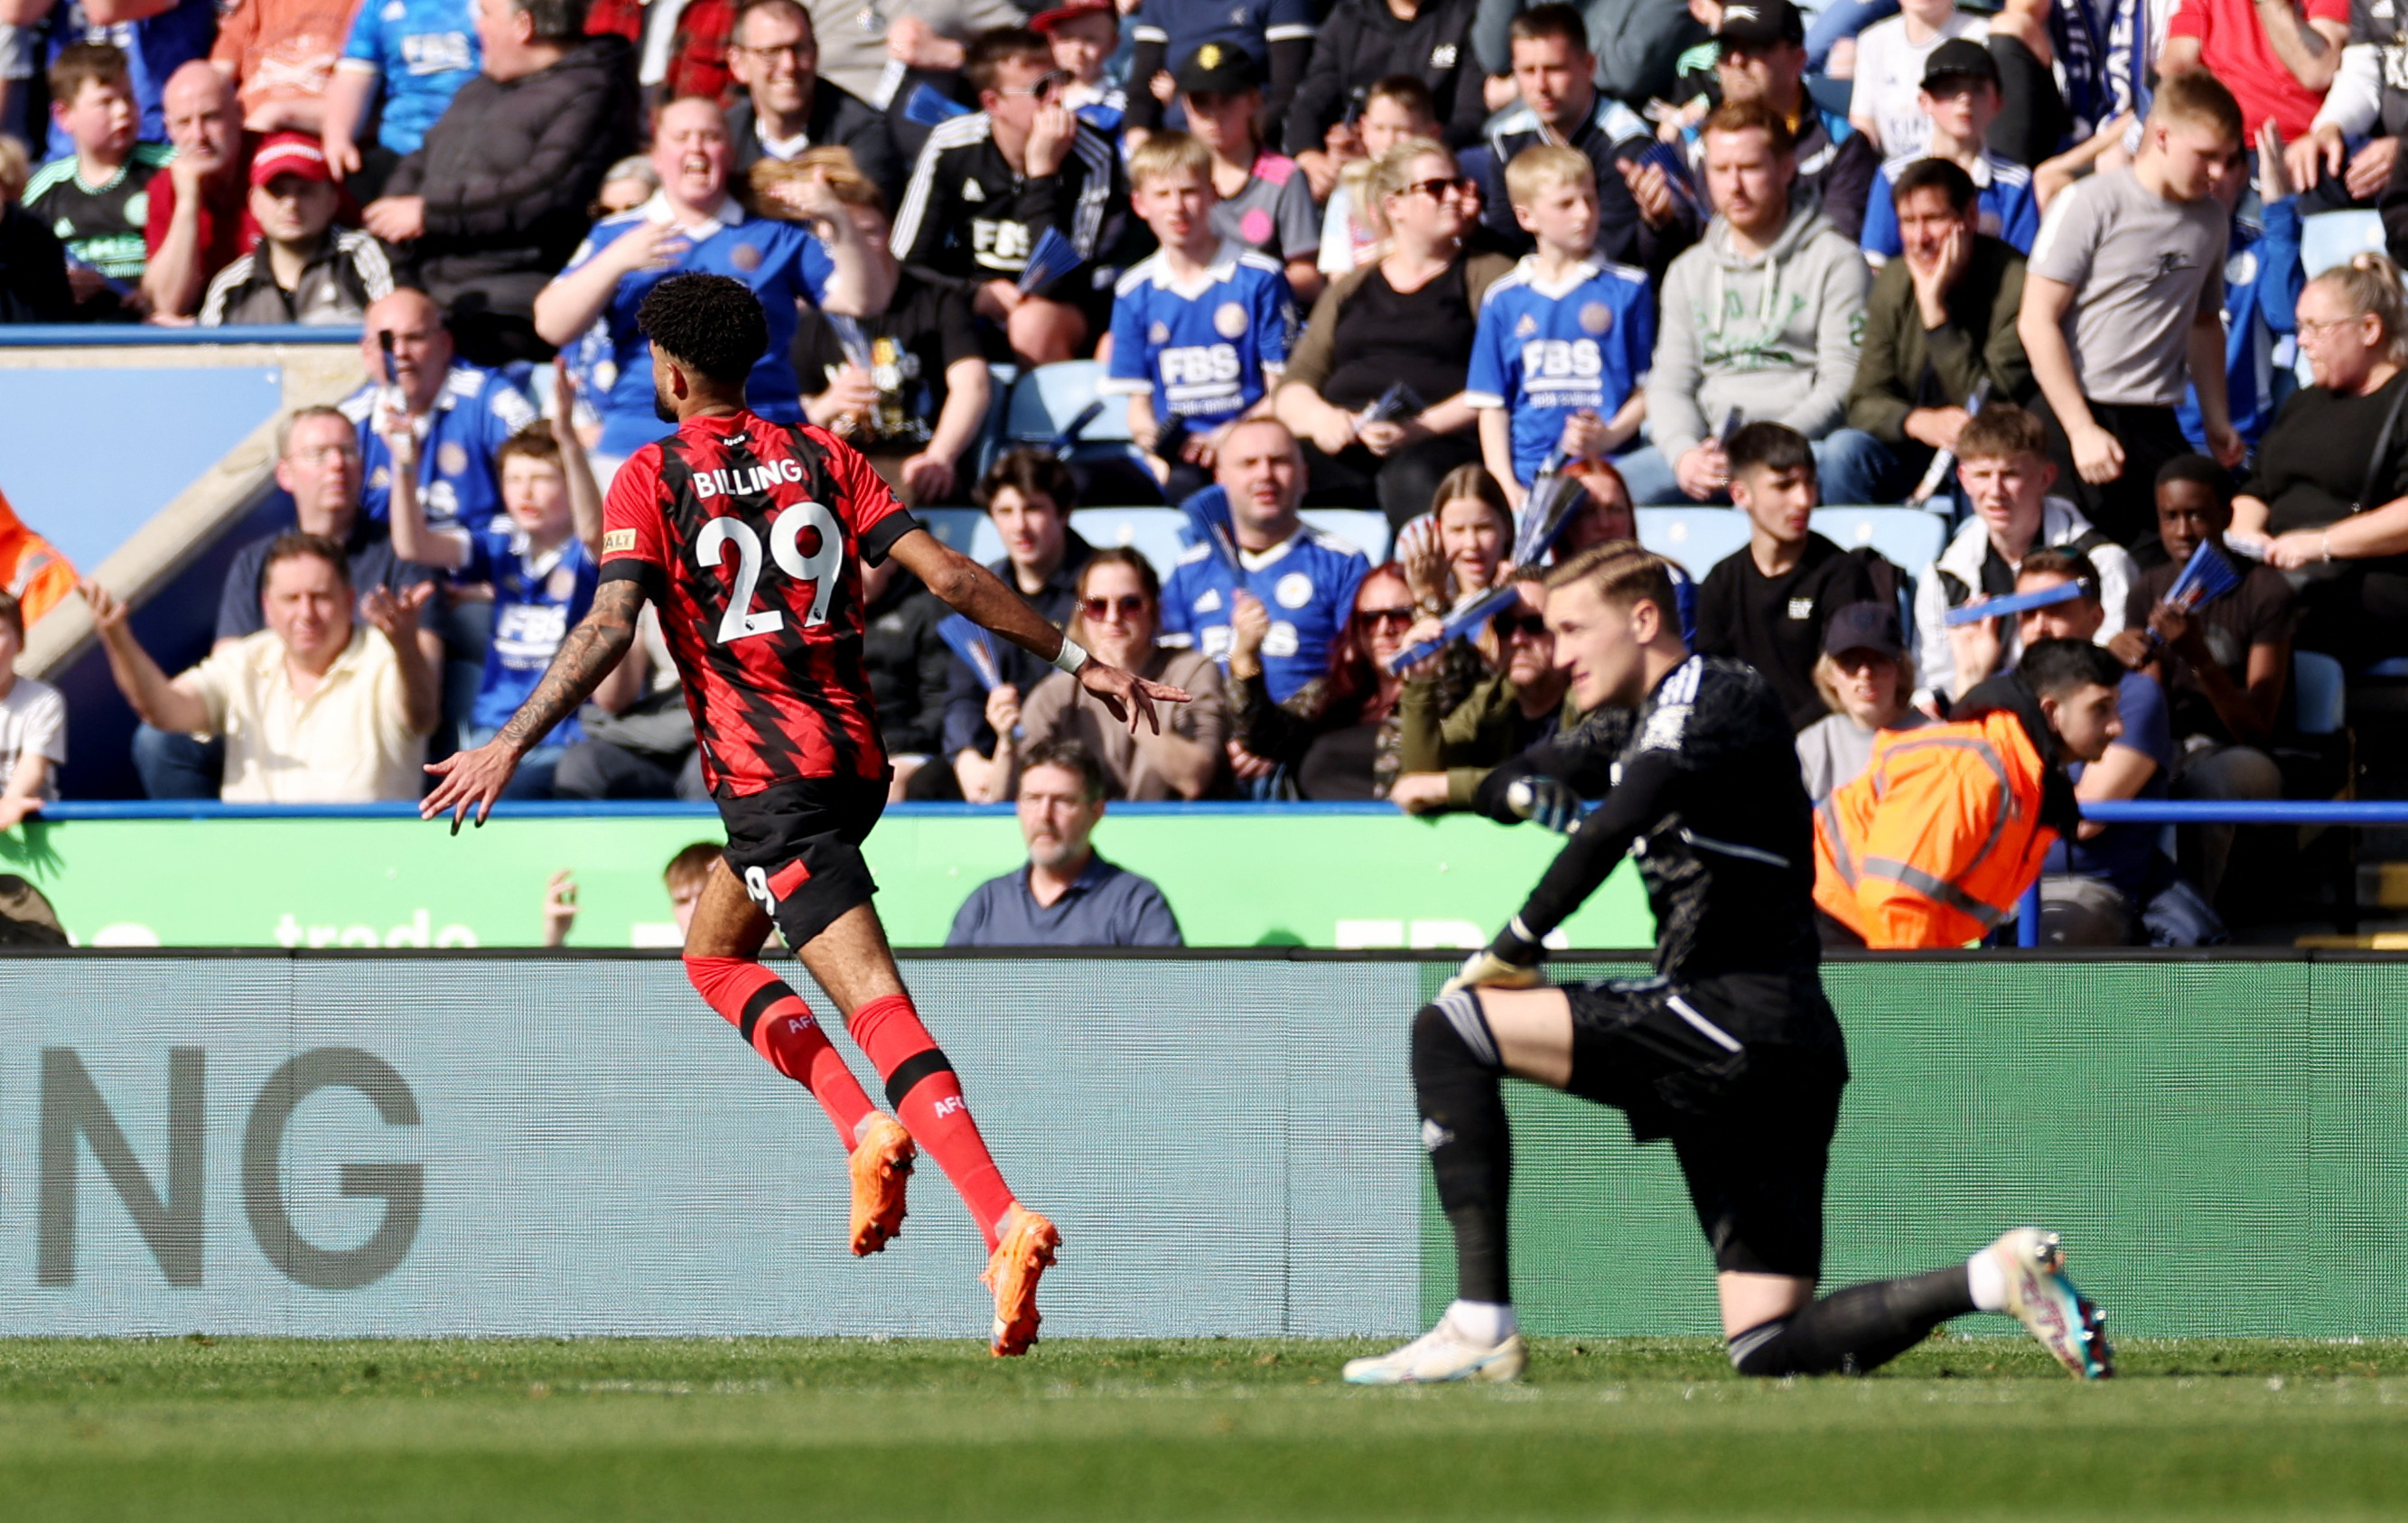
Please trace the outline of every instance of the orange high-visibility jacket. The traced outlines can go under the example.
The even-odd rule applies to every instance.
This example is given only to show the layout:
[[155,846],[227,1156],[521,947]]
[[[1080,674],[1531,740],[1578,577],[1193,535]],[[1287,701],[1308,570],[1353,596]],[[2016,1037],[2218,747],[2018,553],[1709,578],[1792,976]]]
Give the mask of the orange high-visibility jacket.
[[73,567],[50,542],[22,524],[4,495],[0,495],[0,586],[19,598],[23,623],[29,626],[76,588],[79,578]]
[[1880,735],[1868,770],[1815,807],[1815,903],[1875,949],[1954,948],[1977,940],[2014,913],[2023,894],[2039,877],[2045,854],[2059,837],[2041,817],[2048,767],[2015,713],[2000,709],[1971,720]]

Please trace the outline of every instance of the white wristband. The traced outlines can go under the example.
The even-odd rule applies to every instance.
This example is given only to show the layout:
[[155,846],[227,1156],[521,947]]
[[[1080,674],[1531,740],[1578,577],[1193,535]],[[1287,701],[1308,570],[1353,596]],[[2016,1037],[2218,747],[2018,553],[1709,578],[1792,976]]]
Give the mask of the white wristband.
[[1089,659],[1088,652],[1066,635],[1062,640],[1060,650],[1051,664],[1059,670],[1075,675]]

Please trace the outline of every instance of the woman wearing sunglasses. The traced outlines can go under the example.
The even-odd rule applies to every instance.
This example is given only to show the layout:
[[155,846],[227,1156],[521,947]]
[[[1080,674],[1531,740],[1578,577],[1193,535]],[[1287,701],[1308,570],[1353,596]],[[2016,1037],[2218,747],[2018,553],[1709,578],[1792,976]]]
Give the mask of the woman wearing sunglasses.
[[[1158,647],[1160,583],[1152,564],[1134,550],[1116,547],[1096,551],[1080,574],[1068,637],[1103,660],[1157,677],[1187,690],[1194,700],[1167,717],[1158,734],[1148,728],[1133,735],[1125,720],[1116,720],[1067,674],[1055,673],[1035,686],[1020,714],[1019,741],[1000,740],[997,754],[1018,757],[1046,740],[1076,739],[1103,764],[1108,799],[1143,801],[1191,800],[1208,796],[1220,780],[1230,723],[1226,690],[1218,664],[1200,653]],[[986,803],[1010,800],[1017,788],[1016,766],[991,770]]]
[[1359,586],[1349,623],[1332,646],[1328,672],[1307,682],[1283,704],[1272,703],[1263,677],[1259,652],[1271,625],[1268,609],[1251,595],[1240,594],[1233,611],[1229,673],[1235,685],[1239,740],[1248,752],[1286,767],[1297,797],[1313,801],[1358,801],[1384,798],[1399,772],[1401,736],[1399,704],[1406,678],[1389,671],[1389,662],[1419,634],[1436,631],[1437,623],[1421,619],[1401,568],[1392,561],[1369,572]]
[[1465,254],[1462,241],[1480,218],[1480,194],[1442,144],[1408,137],[1379,159],[1367,190],[1392,234],[1385,257],[1337,279],[1317,301],[1275,398],[1276,411],[1305,444],[1312,498],[1355,505],[1373,494],[1392,523],[1400,526],[1426,510],[1440,482],[1454,467],[1480,461],[1474,413],[1462,397],[1480,304],[1490,284],[1512,266],[1502,254]]

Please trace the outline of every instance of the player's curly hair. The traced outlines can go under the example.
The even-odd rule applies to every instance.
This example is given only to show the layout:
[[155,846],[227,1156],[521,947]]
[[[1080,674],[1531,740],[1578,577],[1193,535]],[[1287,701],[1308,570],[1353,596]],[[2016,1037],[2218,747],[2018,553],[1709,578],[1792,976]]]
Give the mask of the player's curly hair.
[[740,386],[769,346],[766,316],[752,288],[731,277],[688,272],[663,280],[640,303],[637,325],[645,338],[676,360],[720,385]]

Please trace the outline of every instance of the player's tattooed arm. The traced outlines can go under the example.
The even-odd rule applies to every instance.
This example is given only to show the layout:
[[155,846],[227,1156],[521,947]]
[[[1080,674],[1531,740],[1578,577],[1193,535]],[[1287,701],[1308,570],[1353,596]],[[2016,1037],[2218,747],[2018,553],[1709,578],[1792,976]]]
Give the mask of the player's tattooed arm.
[[646,598],[640,583],[624,578],[602,582],[587,617],[568,633],[534,692],[490,742],[472,751],[456,753],[424,769],[439,781],[421,802],[422,818],[433,819],[451,812],[454,834],[472,812],[480,826],[515,772],[523,755],[577,709],[616,666],[634,642],[636,622]]
[[561,722],[576,711],[624,657],[634,641],[636,623],[645,598],[640,585],[632,580],[615,580],[600,584],[587,617],[567,634],[535,691],[495,736],[523,752],[535,746]]

